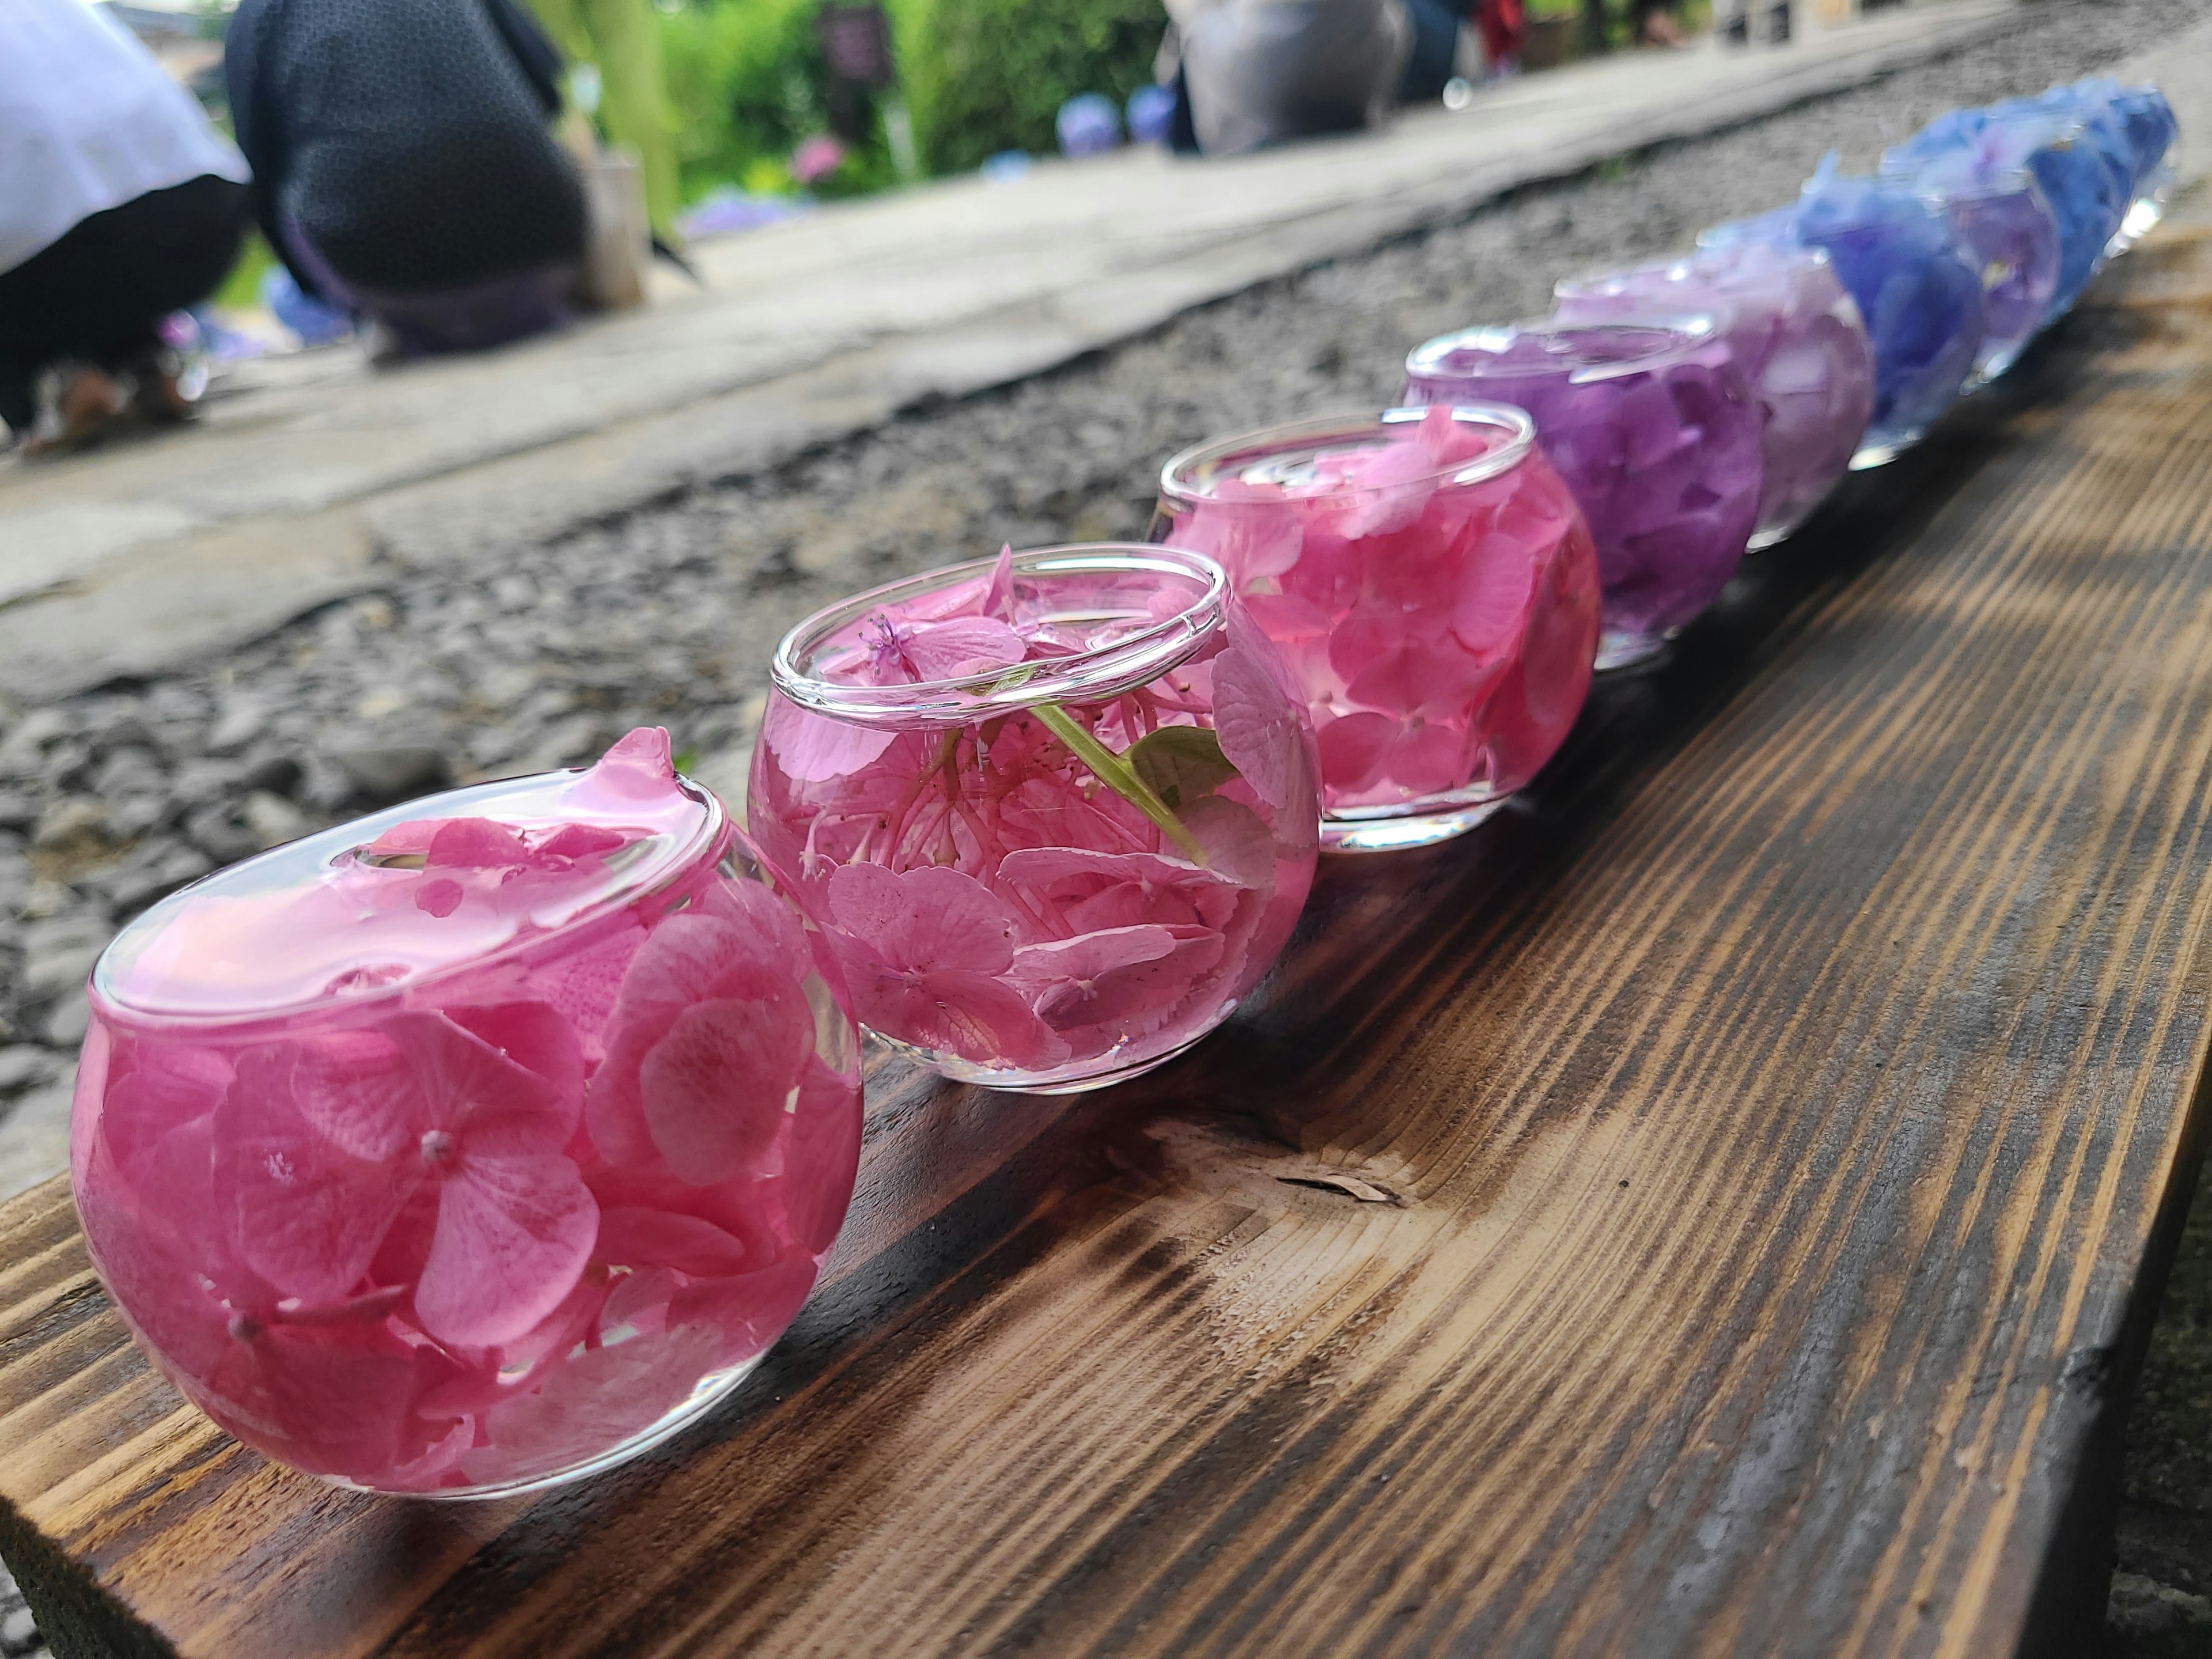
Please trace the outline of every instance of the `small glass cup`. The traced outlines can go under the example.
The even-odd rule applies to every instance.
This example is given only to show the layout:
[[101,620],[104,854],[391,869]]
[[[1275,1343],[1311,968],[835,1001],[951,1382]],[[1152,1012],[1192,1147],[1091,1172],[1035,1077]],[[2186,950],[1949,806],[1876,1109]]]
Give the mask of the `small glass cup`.
[[1700,247],[1724,247],[1753,240],[1824,248],[1866,323],[1875,362],[1875,404],[1867,432],[1851,465],[1857,470],[1883,465],[1921,440],[1930,424],[1960,396],[1980,352],[1985,325],[1981,276],[1945,215],[1902,184],[1879,179],[1841,176],[1832,155],[1805,186],[1800,204],[1789,210],[1711,228],[1699,236]]
[[1571,495],[1534,445],[1534,423],[1518,409],[1470,405],[1313,420],[1205,443],[1164,466],[1153,539],[1206,552],[1228,569],[1243,603],[1283,653],[1319,735],[1325,848],[1363,853],[1430,844],[1467,832],[1528,782],[1563,742],[1586,697],[1598,629],[1597,568],[1588,532]]
[[1012,553],[898,581],[823,611],[795,628],[780,645],[750,787],[749,817],[765,855],[784,871],[835,948],[862,1022],[888,1043],[956,1081],[1058,1094],[1100,1087],[1158,1066],[1220,1024],[1274,963],[1304,904],[1316,866],[1319,796],[1311,729],[1273,649],[1233,600],[1219,567],[1188,551],[1107,544]]
[[72,1182],[93,1260],[124,1317],[177,1388],[224,1429],[273,1459],[343,1486],[446,1498],[501,1496],[592,1474],[647,1450],[732,1390],[798,1313],[836,1235],[853,1188],[861,1122],[857,1035],[836,979],[711,793],[676,775],[665,731],[634,732],[591,769],[475,786],[323,832],[219,872],[152,908],[100,958],[72,1125]]
[[2112,155],[2097,146],[2082,121],[2065,112],[2017,99],[1987,107],[1951,111],[1883,155],[1882,173],[1892,179],[1915,178],[1933,165],[1987,179],[2023,170],[2032,177],[2052,217],[2059,244],[2058,271],[2041,325],[2047,327],[2067,312],[2097,273],[2129,216],[2134,188],[2133,167],[2118,167]]
[[1705,313],[1723,318],[1728,344],[1762,410],[1763,484],[1751,550],[1773,545],[1797,528],[1843,477],[1866,428],[1874,403],[1874,363],[1863,323],[1824,252],[1815,249],[1748,243],[1555,284],[1556,314],[1565,321],[1585,322]]
[[1761,413],[1712,315],[1629,322],[1538,322],[1466,331],[1427,342],[1409,355],[1405,400],[1414,404],[1481,399],[1518,406],[1532,415],[1541,448],[1581,507],[1596,547],[1604,622],[1595,665],[1602,672],[1648,660],[1717,597],[1744,557],[1757,517],[1763,484]]
[[2044,324],[2057,287],[2062,251],[2056,217],[2033,174],[2023,168],[2003,169],[1978,165],[1954,156],[1923,165],[1915,173],[1888,172],[1947,215],[1960,246],[1980,272],[1984,293],[1984,334],[1967,387],[1976,390],[2006,373]]

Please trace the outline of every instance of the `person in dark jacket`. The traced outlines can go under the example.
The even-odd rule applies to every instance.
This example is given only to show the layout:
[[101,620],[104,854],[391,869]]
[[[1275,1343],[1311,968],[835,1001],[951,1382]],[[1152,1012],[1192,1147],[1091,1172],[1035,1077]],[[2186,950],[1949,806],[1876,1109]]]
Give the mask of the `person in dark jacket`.
[[226,36],[226,74],[238,143],[252,167],[254,208],[269,241],[307,292],[380,323],[399,356],[414,356],[495,346],[561,325],[570,315],[587,238],[585,190],[578,169],[550,131],[561,106],[560,56],[515,0],[241,0]]

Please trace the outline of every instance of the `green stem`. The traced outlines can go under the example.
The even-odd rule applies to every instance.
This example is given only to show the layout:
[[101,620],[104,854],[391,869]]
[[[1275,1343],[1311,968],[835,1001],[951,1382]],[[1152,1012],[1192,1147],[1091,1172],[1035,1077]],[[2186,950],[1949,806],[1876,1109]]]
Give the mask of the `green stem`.
[[1105,747],[1057,703],[1033,704],[1032,711],[1102,781],[1143,812],[1194,863],[1203,866],[1208,863],[1203,848],[1176,815],[1121,757]]

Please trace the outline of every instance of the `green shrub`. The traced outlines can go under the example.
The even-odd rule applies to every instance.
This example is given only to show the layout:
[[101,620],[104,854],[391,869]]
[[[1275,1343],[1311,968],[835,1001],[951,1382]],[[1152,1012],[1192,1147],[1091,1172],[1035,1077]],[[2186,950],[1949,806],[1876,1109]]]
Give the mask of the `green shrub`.
[[823,127],[820,99],[823,70],[811,23],[819,0],[724,0],[724,3],[696,3],[659,15],[668,95],[677,116],[678,155],[685,196],[694,197],[719,184],[739,180],[757,160],[786,160],[798,142]]
[[1085,91],[1102,93],[1120,102],[1152,78],[1152,61],[1167,20],[1162,0],[898,0],[893,9],[901,70],[923,163],[933,173],[971,169],[991,154],[1011,148],[1046,154],[1055,149],[1054,116],[1066,99]]

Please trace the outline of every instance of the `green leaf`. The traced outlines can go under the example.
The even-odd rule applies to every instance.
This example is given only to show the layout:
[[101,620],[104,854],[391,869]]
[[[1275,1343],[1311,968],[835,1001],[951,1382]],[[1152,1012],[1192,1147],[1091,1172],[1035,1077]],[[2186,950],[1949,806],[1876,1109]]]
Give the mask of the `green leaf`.
[[1124,757],[1133,771],[1170,808],[1180,811],[1240,774],[1224,757],[1216,732],[1200,726],[1173,726],[1157,729],[1132,746]]
[[1101,781],[1135,805],[1193,862],[1204,866],[1208,862],[1206,852],[1188,828],[1130,767],[1123,757],[1107,749],[1097,738],[1057,704],[1044,702],[1033,706],[1031,711]]

